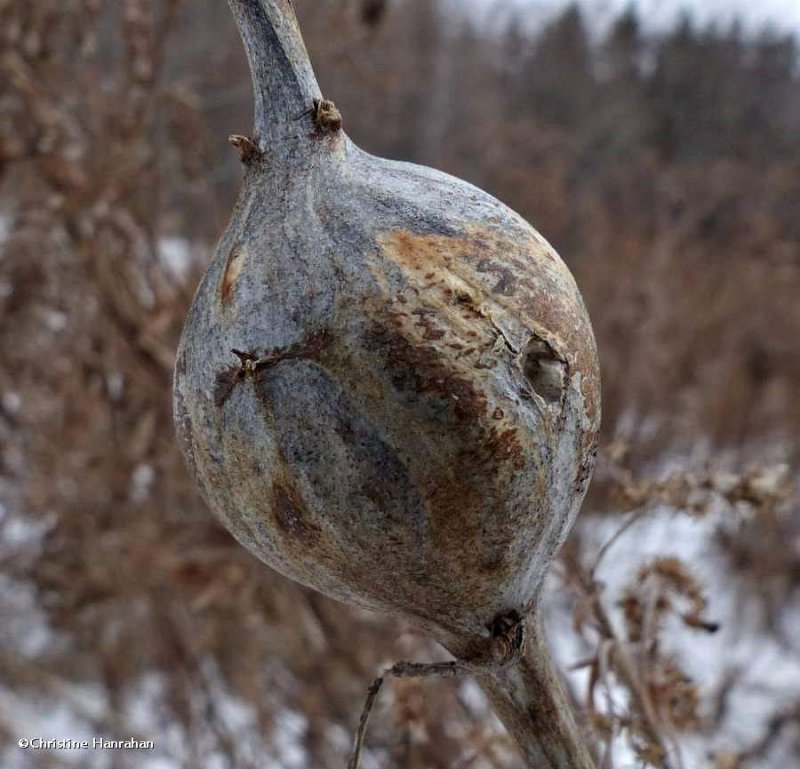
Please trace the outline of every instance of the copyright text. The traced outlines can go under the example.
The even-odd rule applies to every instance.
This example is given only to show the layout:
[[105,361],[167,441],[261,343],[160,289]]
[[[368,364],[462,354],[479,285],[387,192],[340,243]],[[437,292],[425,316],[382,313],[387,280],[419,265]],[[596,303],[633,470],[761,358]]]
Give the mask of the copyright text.
[[154,750],[154,742],[150,740],[140,740],[132,738],[121,740],[112,740],[100,737],[95,737],[89,740],[69,739],[46,739],[39,737],[18,739],[18,745],[21,749],[42,750]]

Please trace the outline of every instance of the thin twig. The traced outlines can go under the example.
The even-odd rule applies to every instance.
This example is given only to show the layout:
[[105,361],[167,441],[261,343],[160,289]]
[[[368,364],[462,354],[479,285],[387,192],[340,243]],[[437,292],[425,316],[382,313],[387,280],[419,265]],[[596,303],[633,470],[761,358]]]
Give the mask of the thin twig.
[[402,678],[461,678],[469,676],[476,672],[476,665],[455,660],[438,663],[425,663],[399,662],[386,669],[382,675],[375,678],[369,688],[357,729],[353,750],[348,765],[348,769],[359,769],[361,754],[369,720],[378,695],[387,677]]
[[385,680],[385,676],[379,676],[373,681],[368,690],[367,697],[360,718],[353,749],[348,765],[348,769],[359,769],[361,752],[367,729],[370,716],[377,696]]
[[486,648],[469,660],[455,660],[433,663],[397,662],[385,670],[382,675],[375,678],[369,688],[359,721],[352,751],[348,764],[348,769],[359,769],[361,755],[370,717],[378,695],[387,677],[402,678],[462,678],[492,670],[502,669],[519,658],[525,643],[525,620],[515,615],[512,617],[501,617],[496,620],[497,627],[502,628],[502,632],[487,640]]
[[589,576],[593,581],[597,571],[602,561],[610,550],[616,543],[647,511],[647,507],[642,507],[629,514],[625,521],[621,524],[619,528],[599,550],[593,564],[589,570]]

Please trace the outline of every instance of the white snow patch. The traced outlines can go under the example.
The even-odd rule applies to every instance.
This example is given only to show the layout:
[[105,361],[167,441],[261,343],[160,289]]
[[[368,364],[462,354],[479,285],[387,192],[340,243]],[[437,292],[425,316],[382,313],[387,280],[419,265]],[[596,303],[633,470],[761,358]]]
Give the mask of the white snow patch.
[[9,415],[17,415],[20,411],[22,407],[22,397],[17,391],[8,391],[2,394],[2,407]]
[[184,238],[173,236],[165,236],[160,239],[158,245],[159,258],[162,262],[178,280],[183,281],[188,277],[192,264],[192,244]]
[[[711,697],[733,671],[739,671],[740,677],[729,698],[727,712],[714,745],[701,735],[690,736],[681,742],[687,769],[707,767],[709,749],[720,748],[733,751],[747,747],[762,734],[769,719],[796,699],[800,686],[800,649],[789,647],[774,634],[766,630],[760,620],[757,599],[743,595],[735,578],[729,574],[725,562],[714,541],[720,520],[712,514],[698,519],[664,509],[643,518],[612,547],[598,569],[597,578],[605,586],[604,599],[618,625],[623,627],[616,603],[627,585],[633,581],[639,568],[655,557],[676,556],[686,562],[705,587],[709,603],[708,617],[721,625],[716,634],[692,631],[677,620],[666,627],[663,637],[668,651],[675,654],[686,673],[696,682],[702,695]],[[569,602],[556,578],[551,576],[547,584],[545,613],[551,646],[562,669],[567,669],[591,653],[573,631]],[[579,524],[586,541],[593,542],[595,551],[611,538],[621,525],[622,517],[608,516],[601,518],[588,518]],[[784,608],[781,621],[786,627],[785,638],[795,638],[800,624],[800,604]],[[589,672],[582,670],[569,674],[570,681],[582,696]],[[615,766],[633,758],[624,743],[615,748]]]
[[129,495],[132,502],[141,503],[147,500],[151,493],[156,477],[155,469],[150,463],[141,463],[135,467],[131,477]]

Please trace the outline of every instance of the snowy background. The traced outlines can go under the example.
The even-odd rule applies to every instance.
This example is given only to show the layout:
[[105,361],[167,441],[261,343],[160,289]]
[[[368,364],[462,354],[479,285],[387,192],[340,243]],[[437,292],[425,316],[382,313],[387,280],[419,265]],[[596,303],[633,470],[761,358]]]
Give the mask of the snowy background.
[[[677,611],[668,614],[658,635],[658,664],[675,659],[695,720],[680,729],[661,719],[664,738],[677,746],[671,769],[786,769],[800,765],[800,505],[798,497],[800,339],[800,88],[796,36],[800,31],[800,4],[792,2],[584,2],[576,15],[563,3],[487,0],[394,2],[376,22],[358,12],[363,3],[295,2],[323,85],[344,110],[351,135],[375,153],[432,164],[485,186],[534,222],[558,247],[575,273],[594,322],[603,362],[606,411],[600,471],[573,537],[547,584],[546,618],[552,649],[584,717],[590,711],[588,659],[606,664],[613,649],[584,615],[587,600],[574,579],[611,542],[596,572],[596,587],[622,645],[636,653],[622,604],[647,564],[674,556],[701,587],[713,633],[687,626]],[[139,0],[80,2],[12,0],[0,6],[0,430],[0,768],[5,769],[330,769],[344,765],[366,685],[380,666],[400,658],[441,659],[444,653],[401,623],[340,607],[302,590],[254,562],[212,520],[188,481],[171,432],[170,382],[175,345],[189,301],[235,199],[242,172],[225,139],[251,125],[250,80],[225,4]],[[475,684],[401,682],[386,687],[373,720],[363,769],[520,769],[517,757]],[[630,690],[607,668],[594,692],[595,716],[608,716],[613,730],[605,769],[637,768]],[[22,751],[17,740],[97,737],[154,739],[154,752]],[[689,33],[674,32],[684,8],[697,23]],[[640,27],[619,23],[628,8],[637,9]],[[459,6],[466,19],[441,12]]]

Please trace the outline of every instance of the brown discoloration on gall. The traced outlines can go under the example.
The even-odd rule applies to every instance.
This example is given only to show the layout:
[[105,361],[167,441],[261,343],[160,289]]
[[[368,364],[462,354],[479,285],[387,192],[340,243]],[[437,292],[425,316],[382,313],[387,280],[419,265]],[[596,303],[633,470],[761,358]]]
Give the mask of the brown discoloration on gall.
[[214,396],[214,403],[217,408],[221,408],[231,395],[237,383],[241,381],[244,377],[244,370],[239,367],[232,367],[217,373],[215,381]]
[[[237,1],[230,4],[240,25],[255,81],[257,134],[270,156],[255,159],[254,147],[244,137],[235,143],[248,167],[240,200],[225,238],[199,291],[181,343],[190,354],[188,372],[177,384],[196,423],[178,427],[196,445],[197,476],[212,508],[250,551],[283,573],[343,601],[413,616],[452,649],[487,637],[487,623],[517,608],[516,620],[537,605],[542,578],[578,504],[573,483],[580,488],[588,471],[599,412],[596,365],[590,327],[572,277],[541,237],[497,201],[446,176],[408,164],[388,163],[359,151],[343,133],[339,110],[321,97],[287,0]],[[548,657],[542,644],[508,667],[477,674],[526,750],[526,765],[589,769],[591,761],[573,734],[554,671],[534,666]],[[545,353],[528,362],[527,374],[553,403],[535,395],[525,378],[524,351],[532,338],[545,343]],[[335,345],[314,329],[323,323],[336,331]],[[223,355],[232,345],[247,346],[237,361]],[[290,228],[275,227],[276,216],[289,212]]]
[[526,463],[523,448],[515,428],[502,429],[494,425],[489,432],[489,436],[486,443],[487,451],[491,457],[500,462],[511,462],[516,471],[524,469]]
[[386,326],[377,326],[372,333],[373,341],[385,354],[393,386],[400,391],[410,390],[418,394],[434,397],[446,402],[451,406],[456,418],[462,421],[474,420],[485,412],[487,403],[485,396],[468,377],[454,370],[447,358],[436,347],[410,342],[399,329]]
[[237,280],[241,274],[245,263],[244,254],[244,248],[240,245],[235,245],[231,250],[228,256],[220,285],[219,295],[222,304],[225,308],[229,303]]
[[492,289],[493,293],[508,296],[514,295],[516,288],[516,281],[512,272],[505,268],[501,268],[501,277]]
[[582,458],[579,464],[573,486],[576,494],[582,498],[588,487],[595,465],[598,451],[597,442],[598,435],[596,430],[589,430],[583,434],[579,450],[579,454]]
[[316,99],[314,102],[314,112],[313,116],[315,125],[320,134],[333,133],[340,131],[343,125],[343,117],[333,101],[322,99]]
[[583,314],[582,304],[578,298],[575,304],[565,303],[561,298],[535,287],[529,287],[523,308],[528,312],[535,313],[542,326],[548,329],[557,329],[560,333],[551,335],[545,340],[552,348],[555,356],[566,364],[565,385],[569,387],[576,375],[580,374],[580,386],[584,401],[586,416],[590,424],[597,427],[599,420],[600,386],[599,378],[596,368],[596,353],[593,337]]
[[312,331],[305,339],[286,347],[267,350],[264,355],[255,361],[255,369],[267,368],[288,360],[302,359],[306,360],[321,361],[325,356],[333,340],[332,334],[326,329]]
[[493,557],[478,544],[483,540],[481,525],[484,513],[482,496],[474,478],[468,478],[456,473],[450,479],[439,477],[424,484],[423,490],[429,515],[429,532],[431,552],[435,554],[438,565],[459,578],[465,590],[476,591],[481,589],[479,575],[476,570],[474,559],[465,556],[465,552],[474,552],[476,556]]
[[[415,311],[422,333],[415,332],[400,317],[395,320],[402,336],[408,340],[408,352],[394,344],[393,359],[404,358],[415,368],[426,358],[421,389],[430,389],[431,381],[440,390],[450,374],[444,372],[430,377],[424,376],[434,365],[452,369],[455,364],[464,372],[460,376],[471,391],[480,390],[478,371],[496,367],[497,319],[511,318],[516,326],[516,344],[524,343],[519,334],[527,332],[529,341],[519,359],[522,397],[533,390],[547,404],[559,408],[558,430],[562,426],[569,389],[580,379],[588,431],[597,429],[599,388],[596,376],[596,352],[585,312],[572,277],[541,237],[509,238],[490,228],[474,226],[458,236],[419,234],[400,229],[386,233],[379,239],[385,257],[401,267],[410,288],[416,289],[424,307]],[[523,467],[525,453],[513,428],[502,423],[504,414],[485,413],[485,397],[469,411],[470,418],[483,422],[489,417],[500,423],[495,433],[484,435],[486,453],[494,462],[510,460],[516,469]],[[507,339],[504,354],[517,355]]]
[[302,359],[320,361],[331,342],[331,335],[326,329],[311,333],[306,339],[286,347],[268,349],[262,356],[254,352],[246,352],[234,349],[230,351],[241,360],[239,366],[233,366],[218,372],[215,379],[214,402],[217,408],[221,408],[229,398],[237,384],[243,381],[249,376],[256,375],[285,361]]
[[[402,268],[409,285],[425,290],[425,302],[437,307],[466,338],[486,336],[493,343],[496,337],[491,321],[492,316],[502,317],[506,314],[529,327],[532,333],[542,332],[545,337],[559,326],[549,324],[547,304],[570,307],[582,306],[571,277],[562,264],[544,258],[547,247],[533,236],[522,240],[504,237],[490,228],[471,226],[460,236],[414,234],[406,230],[396,230],[386,233],[379,239],[384,255]],[[572,318],[569,327],[582,326],[578,333],[585,329],[585,319]],[[452,306],[461,307],[467,312],[458,319],[453,315]],[[431,274],[435,280],[429,284]]]
[[320,529],[311,519],[311,515],[296,487],[285,480],[275,480],[272,484],[271,495],[272,511],[276,522],[280,530],[304,546],[313,546],[319,541]]
[[237,152],[241,162],[245,165],[249,165],[255,160],[261,156],[261,152],[253,139],[247,136],[235,134],[229,137],[229,142]]
[[464,290],[455,291],[454,299],[457,304],[467,307],[477,312],[478,306],[478,302],[472,294]]
[[475,564],[476,568],[481,574],[490,575],[495,578],[500,574],[507,570],[507,565],[503,558],[495,556],[488,559],[482,559]]
[[178,355],[176,362],[175,374],[179,378],[185,377],[187,369],[186,366],[186,355],[185,350],[181,350]]
[[452,262],[453,256],[459,246],[465,243],[459,239],[446,236],[430,235],[419,235],[406,230],[395,230],[385,235],[380,241],[387,253],[391,255],[393,259],[414,271],[423,275],[431,272],[431,267],[436,266],[448,265]]
[[254,372],[270,368],[282,362],[300,359],[318,361],[323,359],[332,341],[332,336],[327,329],[313,331],[304,339],[289,346],[272,348],[267,350],[259,357],[252,353],[242,353],[234,351],[243,360],[243,364],[246,370],[250,369]]

